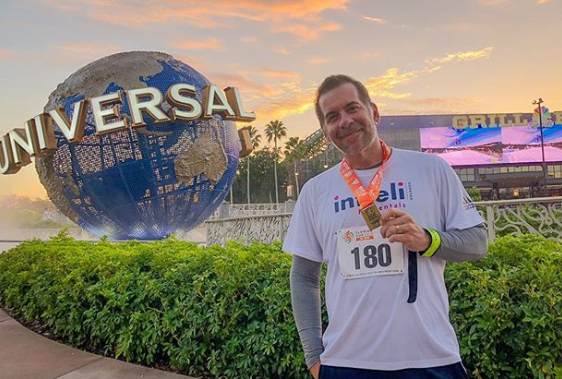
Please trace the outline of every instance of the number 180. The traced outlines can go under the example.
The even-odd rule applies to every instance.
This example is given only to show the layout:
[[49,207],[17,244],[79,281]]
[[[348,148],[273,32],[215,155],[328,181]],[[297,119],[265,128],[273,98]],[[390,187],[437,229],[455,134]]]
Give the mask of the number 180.
[[[373,268],[379,265],[383,267],[388,267],[391,263],[391,247],[387,244],[382,244],[377,247],[372,245],[368,245],[364,247],[363,251],[364,257],[364,263],[365,267],[369,268]],[[355,269],[357,270],[361,269],[360,249],[356,246],[351,252],[355,259]]]

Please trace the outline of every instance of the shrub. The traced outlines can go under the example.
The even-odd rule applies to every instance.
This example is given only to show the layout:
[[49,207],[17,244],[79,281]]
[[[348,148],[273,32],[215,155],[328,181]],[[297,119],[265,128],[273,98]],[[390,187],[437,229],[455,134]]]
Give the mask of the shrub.
[[58,337],[77,347],[84,348],[149,366],[168,366],[188,375],[236,378],[304,378],[308,376],[291,311],[289,282],[290,256],[282,253],[280,244],[269,245],[255,244],[248,247],[233,242],[224,248],[218,246],[202,248],[194,244],[172,240],[142,244],[137,242],[118,243],[100,242],[96,244],[76,241],[68,237],[60,236],[48,242],[34,240],[26,242],[0,256],[0,302],[24,323],[41,322]]
[[[39,322],[61,339],[72,345],[149,366],[171,367],[187,375],[235,378],[309,378],[291,312],[289,282],[290,256],[282,253],[280,244],[246,246],[236,243],[205,248],[172,239],[150,243],[78,242],[62,234],[47,242],[32,239],[0,255],[0,303],[24,323]],[[451,308],[451,320],[457,331],[465,364],[473,378],[562,378],[562,256],[559,244],[537,236],[512,237],[506,236],[491,244],[489,254],[480,262],[448,265],[446,272]]]
[[521,237],[505,236],[491,244],[487,256],[479,262],[448,265],[445,278],[449,289],[452,322],[457,332],[464,362],[474,378],[562,378],[562,274],[560,270],[562,263],[561,245],[540,236],[526,235]]

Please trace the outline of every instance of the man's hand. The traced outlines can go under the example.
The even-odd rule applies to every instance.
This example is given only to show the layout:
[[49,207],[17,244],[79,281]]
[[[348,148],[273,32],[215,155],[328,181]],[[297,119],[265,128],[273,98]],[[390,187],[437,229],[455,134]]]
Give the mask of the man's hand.
[[390,242],[400,242],[404,244],[408,250],[418,252],[427,250],[431,243],[431,238],[419,224],[406,212],[395,209],[391,209],[381,217],[382,226],[380,231],[383,238],[388,238]]
[[321,364],[320,360],[319,362],[318,360],[310,369],[310,371],[314,379],[318,379],[319,377],[319,372]]

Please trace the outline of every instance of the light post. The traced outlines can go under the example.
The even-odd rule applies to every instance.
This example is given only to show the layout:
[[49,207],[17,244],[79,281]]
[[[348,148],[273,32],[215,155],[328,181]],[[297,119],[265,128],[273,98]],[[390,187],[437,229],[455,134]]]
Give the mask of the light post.
[[250,204],[250,157],[248,154],[247,161],[247,204]]
[[545,197],[549,196],[548,195],[547,188],[547,169],[545,157],[544,144],[543,126],[542,121],[542,111],[541,104],[544,102],[542,98],[539,98],[538,101],[534,100],[532,104],[538,105],[539,120],[540,134],[541,139],[542,161],[543,177],[544,187],[543,192]]

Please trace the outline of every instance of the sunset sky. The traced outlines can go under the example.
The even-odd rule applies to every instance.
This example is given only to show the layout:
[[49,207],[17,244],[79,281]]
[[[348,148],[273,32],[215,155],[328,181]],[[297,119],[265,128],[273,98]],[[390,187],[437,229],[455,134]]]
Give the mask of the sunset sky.
[[[92,61],[117,52],[142,50],[166,52],[192,66],[220,87],[239,86],[246,110],[254,110],[259,118],[252,124],[261,131],[270,120],[281,119],[288,130],[288,135],[304,138],[319,128],[312,107],[313,95],[318,84],[329,74],[347,73],[365,83],[383,115],[533,112],[532,100],[542,97],[550,111],[562,110],[562,51],[560,47],[562,0],[271,0],[267,1],[249,0],[2,0],[0,4],[0,136],[42,112],[51,92],[73,72]],[[16,174],[0,176],[0,195],[16,194],[44,198],[46,194],[39,182],[33,164]]]

